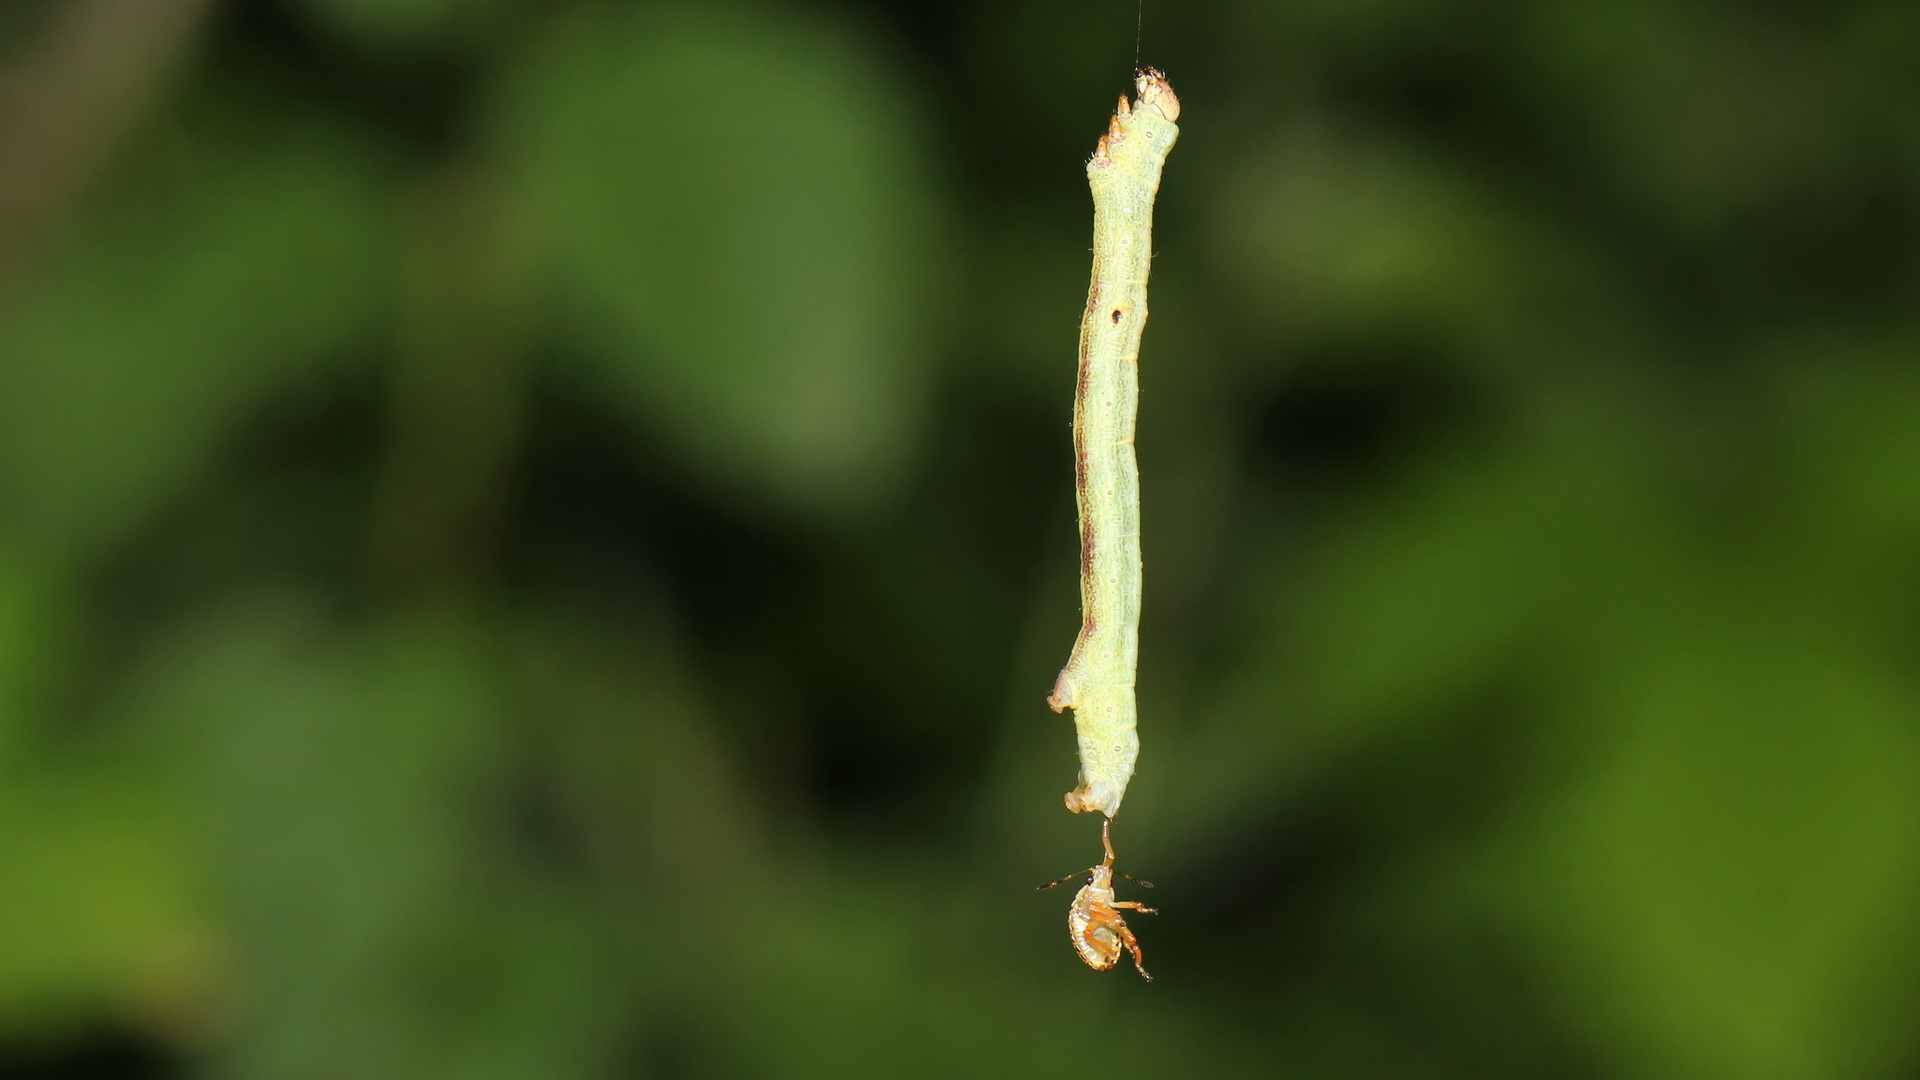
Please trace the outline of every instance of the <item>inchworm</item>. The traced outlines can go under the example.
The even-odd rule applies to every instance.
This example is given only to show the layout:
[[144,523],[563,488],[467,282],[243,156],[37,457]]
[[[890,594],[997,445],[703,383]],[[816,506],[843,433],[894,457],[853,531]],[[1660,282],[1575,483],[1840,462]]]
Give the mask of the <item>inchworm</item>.
[[1069,661],[1059,675],[1047,703],[1057,712],[1073,707],[1081,765],[1079,786],[1064,797],[1074,813],[1097,809],[1111,819],[1118,811],[1137,758],[1135,677],[1142,583],[1138,470],[1133,446],[1137,403],[1139,347],[1146,318],[1153,206],[1164,161],[1178,134],[1179,101],[1162,73],[1148,68],[1136,73],[1137,99],[1131,106],[1124,95],[1086,168],[1095,206],[1092,277],[1081,331],[1074,434],[1081,545],[1082,627]]

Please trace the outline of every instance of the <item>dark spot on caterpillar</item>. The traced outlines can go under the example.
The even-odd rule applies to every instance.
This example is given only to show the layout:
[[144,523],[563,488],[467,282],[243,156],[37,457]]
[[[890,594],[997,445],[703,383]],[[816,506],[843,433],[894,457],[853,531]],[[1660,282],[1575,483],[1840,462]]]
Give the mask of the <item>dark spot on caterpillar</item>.
[[1122,320],[1123,312],[1121,309],[1114,309],[1111,315],[1111,319],[1112,323],[1117,324]]

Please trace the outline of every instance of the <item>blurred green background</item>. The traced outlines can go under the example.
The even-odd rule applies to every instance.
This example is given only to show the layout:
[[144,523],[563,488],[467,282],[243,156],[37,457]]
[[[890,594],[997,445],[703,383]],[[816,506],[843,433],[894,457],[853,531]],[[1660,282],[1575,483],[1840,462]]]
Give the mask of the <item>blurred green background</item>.
[[1043,704],[1078,625],[1069,415],[1091,219],[1082,167],[1134,60],[1134,4],[813,0],[699,5],[529,0],[17,0],[0,7],[0,1076],[264,1080],[705,1077],[1868,1078],[1920,1070],[1920,4],[1883,2],[1149,0],[1141,59],[1168,69],[1186,107],[1161,196],[1140,436],[1148,551],[1140,771],[1117,830],[1124,867],[1156,881],[1159,916],[1134,919],[1157,981],[1086,971],[1067,945],[1064,894],[1031,888],[1095,858],[1097,825],[1060,807],[1075,772],[1070,724]]

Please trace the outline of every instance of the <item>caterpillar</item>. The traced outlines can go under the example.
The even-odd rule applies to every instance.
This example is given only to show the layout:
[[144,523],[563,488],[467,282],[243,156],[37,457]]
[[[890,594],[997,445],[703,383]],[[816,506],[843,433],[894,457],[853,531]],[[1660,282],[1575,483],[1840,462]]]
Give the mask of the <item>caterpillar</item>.
[[1134,445],[1139,349],[1146,317],[1153,206],[1166,156],[1177,138],[1180,104],[1162,71],[1147,69],[1136,72],[1133,104],[1123,95],[1086,168],[1095,209],[1092,276],[1081,330],[1073,428],[1081,547],[1082,628],[1047,701],[1055,713],[1073,708],[1080,761],[1079,785],[1064,797],[1072,812],[1099,811],[1111,819],[1118,812],[1138,756],[1135,683],[1142,590],[1139,484]]

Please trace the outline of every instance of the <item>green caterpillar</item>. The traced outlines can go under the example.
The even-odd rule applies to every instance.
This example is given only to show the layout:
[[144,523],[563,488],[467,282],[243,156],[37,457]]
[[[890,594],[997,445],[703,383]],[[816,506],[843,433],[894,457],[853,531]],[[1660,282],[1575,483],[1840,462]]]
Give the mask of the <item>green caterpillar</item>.
[[1138,392],[1139,347],[1146,318],[1153,206],[1164,162],[1178,134],[1179,101],[1162,72],[1150,69],[1136,72],[1137,99],[1131,106],[1124,96],[1086,168],[1095,207],[1092,277],[1081,331],[1074,434],[1081,545],[1082,629],[1047,701],[1055,712],[1073,708],[1081,765],[1079,786],[1065,796],[1066,807],[1077,813],[1096,809],[1111,819],[1118,811],[1138,756],[1135,687],[1142,580],[1138,470],[1133,446]]

